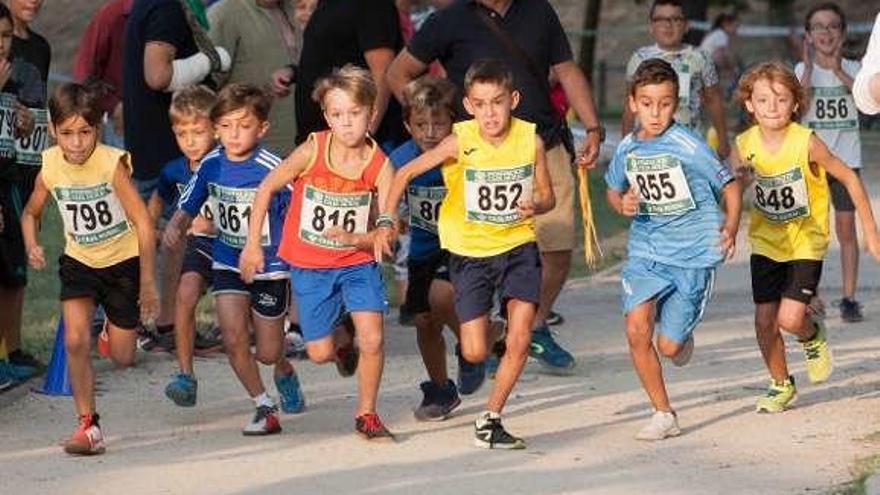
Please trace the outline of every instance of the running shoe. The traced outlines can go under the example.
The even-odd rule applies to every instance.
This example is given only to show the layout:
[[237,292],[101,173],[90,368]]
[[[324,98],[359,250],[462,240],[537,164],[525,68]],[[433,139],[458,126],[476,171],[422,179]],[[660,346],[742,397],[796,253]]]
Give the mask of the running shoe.
[[840,302],[839,307],[842,321],[850,323],[863,321],[863,316],[860,303],[852,299],[844,298]]
[[355,427],[356,433],[366,440],[373,441],[395,441],[394,435],[385,427],[377,413],[365,413],[355,418]]
[[545,370],[553,374],[566,375],[572,374],[575,363],[573,356],[556,342],[551,332],[547,326],[543,326],[533,330],[531,338],[530,351],[530,356],[538,360]]
[[72,435],[64,444],[64,449],[66,453],[73,455],[96,455],[103,454],[105,450],[102,431],[99,425],[99,418],[98,414],[80,416],[78,427]]
[[457,357],[458,365],[458,390],[463,395],[470,395],[476,392],[482,385],[485,379],[486,372],[484,362],[478,363],[471,363],[463,358],[461,354],[460,346],[456,343],[455,353]]
[[648,424],[639,431],[635,437],[637,440],[650,441],[658,441],[670,437],[678,436],[681,432],[677,420],[677,415],[673,412],[655,411]]
[[299,383],[298,377],[295,372],[291,371],[291,373],[280,377],[276,376],[274,380],[276,388],[281,398],[281,408],[284,413],[291,414],[302,413],[306,407],[306,402]]
[[815,319],[810,319],[811,323],[816,332],[811,339],[802,342],[803,347],[806,359],[806,366],[809,379],[813,383],[821,383],[827,380],[833,370],[833,364],[830,349],[827,342],[826,333],[826,329],[821,320]]
[[200,356],[204,356],[219,352],[223,349],[223,344],[219,328],[216,327],[210,331],[203,334],[196,332],[194,339],[194,354]]
[[11,364],[15,366],[21,366],[38,369],[42,368],[44,365],[32,355],[20,349],[16,349],[8,354],[8,359]]
[[106,359],[110,359],[111,353],[111,349],[109,341],[108,320],[105,320],[103,327],[97,337],[97,342],[96,347],[99,355]]
[[299,324],[286,323],[284,344],[285,350],[284,349],[285,356],[289,358],[302,359],[307,358],[306,345]]
[[682,367],[686,365],[690,360],[692,356],[694,347],[694,338],[693,334],[690,334],[683,344],[681,349],[676,355],[671,358],[671,360],[675,366]]
[[451,380],[447,380],[446,387],[441,387],[429,380],[421,383],[420,387],[423,393],[423,399],[420,405],[414,412],[415,418],[420,421],[441,421],[446,419],[451,412],[460,405],[461,401],[455,385]]
[[262,436],[279,433],[281,432],[281,426],[278,417],[277,407],[262,405],[257,407],[253,418],[244,428],[241,433],[245,436]]
[[165,388],[165,395],[177,405],[183,407],[192,407],[196,405],[197,397],[197,381],[192,375],[182,372],[173,376],[172,379]]
[[525,449],[526,445],[523,439],[513,436],[506,431],[503,426],[500,417],[494,418],[490,417],[488,413],[484,413],[475,420],[475,446],[488,449]]
[[778,383],[771,379],[765,395],[759,398],[756,405],[756,412],[761,413],[777,413],[782,412],[789,407],[795,402],[797,394],[794,378],[790,376],[785,381]]
[[9,362],[4,360],[0,362],[0,392],[8,389],[15,385],[16,380],[10,367]]
[[548,326],[555,326],[563,324],[565,322],[565,318],[560,314],[552,310],[551,310],[546,317],[545,322]]

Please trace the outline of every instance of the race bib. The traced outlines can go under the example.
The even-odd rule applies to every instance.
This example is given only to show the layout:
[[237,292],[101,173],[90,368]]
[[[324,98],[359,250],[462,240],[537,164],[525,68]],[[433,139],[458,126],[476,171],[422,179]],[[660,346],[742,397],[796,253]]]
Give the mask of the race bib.
[[[199,214],[209,221],[213,221],[214,217],[212,209],[212,205],[214,201],[212,197],[205,201],[205,202],[201,208]],[[186,185],[177,183],[178,197],[183,194],[186,187]]]
[[533,163],[513,168],[485,170],[465,169],[465,209],[467,221],[502,225],[515,223],[522,220],[517,209],[522,198],[531,198],[534,169]]
[[757,176],[754,185],[755,198],[753,205],[769,220],[775,222],[785,222],[810,215],[808,192],[801,167],[795,167],[787,172],[774,176]]
[[40,166],[42,162],[41,153],[47,146],[49,133],[48,128],[48,111],[44,109],[37,109],[31,108],[30,110],[34,115],[35,119],[34,130],[29,136],[22,136],[16,140],[16,162],[22,164],[36,166]]
[[[216,184],[208,184],[210,199],[205,205],[212,203],[216,207],[212,210],[208,209],[209,213],[214,213],[213,217],[214,225],[218,233],[218,237],[223,243],[236,248],[242,248],[246,243],[253,200],[256,193],[255,189],[226,187]],[[260,243],[263,247],[271,245],[269,218],[267,216],[262,225]]]
[[679,160],[671,155],[661,155],[649,157],[628,156],[626,160],[626,174],[631,186],[637,189],[639,197],[639,214],[652,215],[679,215],[695,208],[695,203],[692,197],[690,189]]
[[7,93],[0,93],[0,158],[7,159],[14,159],[16,154],[15,123],[16,118],[15,105],[17,100],[14,95]]
[[304,189],[300,219],[299,237],[307,243],[322,247],[334,249],[348,249],[352,247],[333,240],[326,238],[324,234],[333,227],[342,227],[346,232],[362,234],[367,232],[371,205],[372,193],[368,192],[348,193],[337,193],[327,192],[307,184]]
[[103,183],[95,186],[75,187],[59,186],[54,188],[54,193],[63,221],[65,233],[77,243],[85,246],[98,244],[121,235],[129,230],[129,223],[122,207],[110,184]]
[[436,234],[438,231],[437,224],[439,216],[439,210],[446,193],[446,188],[441,186],[433,187],[410,185],[407,191],[410,216],[410,226],[417,228]]
[[817,130],[829,130],[858,129],[858,115],[855,109],[854,98],[844,85],[834,87],[813,87],[811,105],[806,120],[808,127]]

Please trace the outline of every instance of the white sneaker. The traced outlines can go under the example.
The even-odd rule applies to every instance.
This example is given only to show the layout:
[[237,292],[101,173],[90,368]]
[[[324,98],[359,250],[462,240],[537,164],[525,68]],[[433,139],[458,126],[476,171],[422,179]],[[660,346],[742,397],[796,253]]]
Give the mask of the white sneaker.
[[681,432],[677,422],[677,417],[674,412],[655,411],[651,418],[650,422],[638,432],[635,438],[638,440],[651,441],[655,441],[662,440],[668,437],[678,436]]
[[672,363],[676,366],[679,367],[685,366],[690,360],[692,356],[694,347],[694,338],[692,333],[683,344],[681,349],[676,355],[671,358]]

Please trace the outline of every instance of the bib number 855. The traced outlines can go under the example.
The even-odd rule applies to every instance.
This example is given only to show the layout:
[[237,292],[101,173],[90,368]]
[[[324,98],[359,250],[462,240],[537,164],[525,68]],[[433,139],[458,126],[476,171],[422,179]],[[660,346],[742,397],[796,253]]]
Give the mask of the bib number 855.
[[483,211],[489,211],[493,209],[497,211],[507,211],[508,209],[517,207],[518,203],[523,191],[523,186],[519,183],[511,184],[497,184],[493,186],[483,185],[478,188],[478,207]]
[[640,173],[636,175],[636,180],[640,195],[643,199],[658,201],[664,198],[668,199],[672,199],[676,197],[676,190],[674,185],[671,180],[671,175],[667,172],[662,172],[658,174],[646,173]]

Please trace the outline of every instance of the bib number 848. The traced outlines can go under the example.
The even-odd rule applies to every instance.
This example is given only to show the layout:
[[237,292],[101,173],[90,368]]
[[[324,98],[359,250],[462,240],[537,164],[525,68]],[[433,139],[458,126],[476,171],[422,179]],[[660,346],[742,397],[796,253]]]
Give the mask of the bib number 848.
[[793,208],[795,204],[794,189],[790,186],[785,186],[779,189],[770,189],[769,195],[760,185],[755,184],[755,198],[758,204],[763,208],[772,208],[776,211],[783,209],[785,210]]

